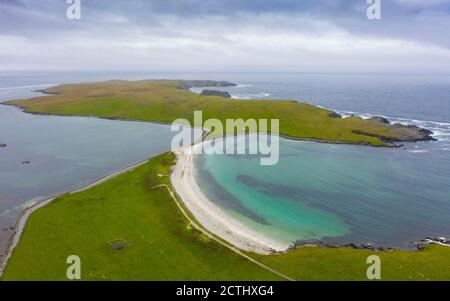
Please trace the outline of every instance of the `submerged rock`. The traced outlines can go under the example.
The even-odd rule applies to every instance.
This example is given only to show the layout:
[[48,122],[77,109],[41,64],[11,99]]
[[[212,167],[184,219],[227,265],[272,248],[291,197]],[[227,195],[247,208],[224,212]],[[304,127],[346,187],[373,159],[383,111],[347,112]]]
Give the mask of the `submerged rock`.
[[31,92],[40,93],[46,95],[58,95],[55,93],[47,91],[49,90],[44,89],[41,89],[37,90]]
[[217,96],[227,98],[231,98],[231,96],[228,92],[224,91],[213,90],[205,89],[201,92],[201,94],[199,95],[206,96]]

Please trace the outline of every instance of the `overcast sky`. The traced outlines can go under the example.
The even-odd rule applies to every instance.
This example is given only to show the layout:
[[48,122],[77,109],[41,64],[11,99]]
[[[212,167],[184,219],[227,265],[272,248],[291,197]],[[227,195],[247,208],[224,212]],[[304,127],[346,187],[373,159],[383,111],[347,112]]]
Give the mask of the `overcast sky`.
[[122,0],[81,0],[81,20],[69,20],[66,16],[67,0],[0,0],[0,70],[32,70],[156,70],[274,71],[343,72],[450,72],[450,0],[381,0],[382,8],[381,20],[371,21],[366,18],[367,0]]

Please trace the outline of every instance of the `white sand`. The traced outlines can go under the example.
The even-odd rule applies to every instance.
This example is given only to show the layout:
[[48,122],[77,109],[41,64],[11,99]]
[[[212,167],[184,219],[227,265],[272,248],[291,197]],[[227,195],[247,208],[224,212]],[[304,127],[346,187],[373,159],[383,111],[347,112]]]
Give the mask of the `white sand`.
[[238,221],[225,212],[206,197],[199,187],[195,179],[194,151],[202,147],[202,142],[190,147],[175,152],[177,156],[177,162],[172,173],[171,178],[172,186],[180,197],[184,204],[194,216],[207,230],[240,249],[261,254],[269,254],[275,251],[278,252],[284,251],[289,248],[289,244],[283,244],[261,234]]

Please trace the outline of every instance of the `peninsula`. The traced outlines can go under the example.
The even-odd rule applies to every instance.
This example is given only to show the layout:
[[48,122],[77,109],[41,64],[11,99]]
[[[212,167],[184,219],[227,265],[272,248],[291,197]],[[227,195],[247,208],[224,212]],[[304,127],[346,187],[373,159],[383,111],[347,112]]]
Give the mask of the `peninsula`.
[[189,89],[193,87],[223,87],[236,85],[231,82],[199,80],[192,81],[178,80],[151,80],[133,81],[114,80],[106,82],[73,84],[65,84],[49,88],[43,91],[46,95],[30,99],[9,101],[5,104],[15,105],[30,113],[64,115],[94,116],[104,118],[170,123],[179,118],[190,120],[192,125],[199,126],[193,122],[193,111],[202,111],[205,119],[216,118],[222,121],[229,119],[280,119],[280,134],[286,138],[312,140],[323,142],[359,144],[377,146],[394,146],[396,141],[419,141],[432,139],[429,131],[415,127],[389,124],[378,119],[368,120],[353,116],[344,118],[330,110],[292,100],[257,100],[245,101],[217,96],[206,96],[193,93]]

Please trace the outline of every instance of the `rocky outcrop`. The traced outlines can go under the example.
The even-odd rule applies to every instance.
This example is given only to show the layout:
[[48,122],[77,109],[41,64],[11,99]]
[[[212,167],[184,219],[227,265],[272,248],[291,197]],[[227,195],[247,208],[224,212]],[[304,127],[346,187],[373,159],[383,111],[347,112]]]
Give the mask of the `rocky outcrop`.
[[390,124],[390,122],[384,117],[378,116],[374,116],[368,119],[368,121],[372,123],[379,124]]
[[398,248],[389,247],[381,246],[376,246],[370,243],[363,244],[349,243],[344,243],[342,244],[311,240],[303,240],[297,241],[291,246],[291,249],[294,249],[303,247],[307,247],[311,246],[323,248],[346,248],[366,250],[377,251],[387,251],[398,250]]
[[[347,248],[365,250],[385,252],[388,251],[401,250],[400,248],[387,246],[375,245],[371,243],[364,243],[360,244],[354,243],[334,243],[325,241],[317,240],[298,240],[291,245],[289,249],[295,249],[305,247],[333,248]],[[423,250],[427,245],[434,244],[438,244],[448,246],[450,247],[450,239],[443,237],[424,237],[426,238],[414,242],[410,242],[410,248],[406,248],[405,250],[413,251],[416,250]]]
[[188,89],[196,87],[227,87],[238,86],[235,84],[227,81],[223,81],[203,80],[190,80],[188,81],[182,81],[181,83],[181,87],[185,89]]
[[367,132],[360,130],[353,130],[352,132],[356,134],[369,136],[376,137],[383,141],[388,142],[407,142],[428,141],[437,140],[431,136],[433,133],[432,131],[413,125],[405,125],[398,123],[391,124],[385,117],[375,116],[368,119],[369,122],[375,125],[388,128],[390,133],[396,136],[396,138],[389,137],[375,134]]
[[227,98],[231,98],[231,96],[228,92],[224,91],[213,90],[205,89],[201,92],[201,94],[199,95],[206,96],[217,96]]
[[337,113],[333,111],[334,112],[329,113],[328,116],[332,118],[342,118],[342,116]]

